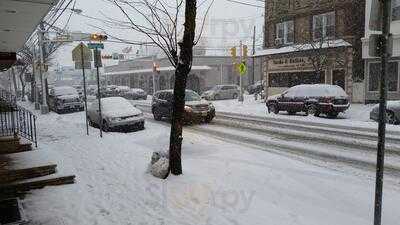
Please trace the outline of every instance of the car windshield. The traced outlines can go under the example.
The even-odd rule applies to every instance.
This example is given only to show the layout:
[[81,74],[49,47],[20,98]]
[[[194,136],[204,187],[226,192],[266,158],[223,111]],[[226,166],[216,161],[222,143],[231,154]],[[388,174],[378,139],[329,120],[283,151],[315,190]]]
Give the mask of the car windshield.
[[216,91],[221,89],[221,86],[214,86],[214,87],[209,90],[211,91]]
[[185,96],[185,101],[200,101],[201,99],[200,94],[199,96],[196,92],[192,91],[186,91]]
[[54,93],[56,96],[69,95],[74,95],[78,94],[76,89],[72,87],[57,87],[59,88],[54,88]]

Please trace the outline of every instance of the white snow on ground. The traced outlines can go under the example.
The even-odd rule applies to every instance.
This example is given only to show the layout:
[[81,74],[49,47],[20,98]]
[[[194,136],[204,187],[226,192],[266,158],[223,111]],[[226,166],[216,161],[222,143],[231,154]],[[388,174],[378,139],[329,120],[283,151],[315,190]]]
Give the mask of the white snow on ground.
[[[124,225],[159,225],[204,225],[258,224],[291,225],[363,225],[372,223],[373,213],[374,180],[311,165],[292,159],[199,135],[194,133],[184,132],[183,159],[183,176],[171,176],[166,181],[155,178],[146,172],[153,151],[166,150],[169,138],[169,125],[147,122],[145,130],[133,133],[105,133],[103,139],[99,138],[98,129],[90,128],[90,136],[85,135],[84,112],[65,115],[51,114],[38,117],[39,149],[35,153],[41,158],[58,164],[59,174],[73,174],[77,176],[75,184],[36,190],[23,201],[27,214],[34,224],[48,225],[93,225]],[[400,189],[392,184],[385,184],[384,189],[383,224],[397,224],[400,219],[398,204],[400,200]],[[33,160],[27,156],[26,161]]]

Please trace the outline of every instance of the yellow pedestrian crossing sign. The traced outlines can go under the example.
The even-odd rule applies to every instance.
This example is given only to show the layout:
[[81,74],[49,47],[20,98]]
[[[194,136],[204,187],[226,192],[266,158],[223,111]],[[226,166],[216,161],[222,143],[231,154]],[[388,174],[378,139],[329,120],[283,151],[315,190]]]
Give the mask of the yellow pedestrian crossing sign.
[[242,75],[242,76],[246,74],[247,70],[247,65],[246,67],[245,63],[241,62],[243,63],[239,64],[239,69],[238,67],[240,75]]

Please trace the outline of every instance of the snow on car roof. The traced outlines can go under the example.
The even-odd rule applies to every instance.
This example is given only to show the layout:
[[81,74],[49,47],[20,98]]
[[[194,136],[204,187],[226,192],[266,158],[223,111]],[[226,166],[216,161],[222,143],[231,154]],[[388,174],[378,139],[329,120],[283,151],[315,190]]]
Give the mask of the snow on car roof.
[[347,95],[344,90],[340,87],[336,85],[322,84],[304,84],[302,85],[298,85],[293,87],[288,90],[288,92],[295,94],[293,95],[310,96],[324,96],[328,97],[333,96],[347,96]]
[[140,113],[140,110],[136,109],[129,101],[124,98],[120,97],[108,97],[106,98],[102,98],[101,100],[102,106],[102,110],[107,114],[111,116],[117,116],[135,114]]
[[77,94],[77,90],[73,87],[69,86],[58,86],[53,88],[55,95],[68,95]]

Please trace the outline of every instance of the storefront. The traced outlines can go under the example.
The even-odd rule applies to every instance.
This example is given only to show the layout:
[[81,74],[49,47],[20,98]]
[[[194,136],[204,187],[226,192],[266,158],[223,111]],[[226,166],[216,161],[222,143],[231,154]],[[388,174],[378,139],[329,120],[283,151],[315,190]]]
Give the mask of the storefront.
[[[321,83],[330,84],[334,84],[340,86],[351,96],[352,88],[351,68],[352,64],[351,57],[351,48],[346,48],[334,48],[330,50],[333,54],[329,54],[326,60],[325,66],[316,67],[314,59],[309,56],[310,52],[304,51],[295,52],[280,54],[272,54],[264,56],[264,73],[267,85],[266,87],[268,96],[278,94],[283,92],[287,89],[294,86],[302,84],[317,84]],[[321,68],[318,70],[315,68]]]

